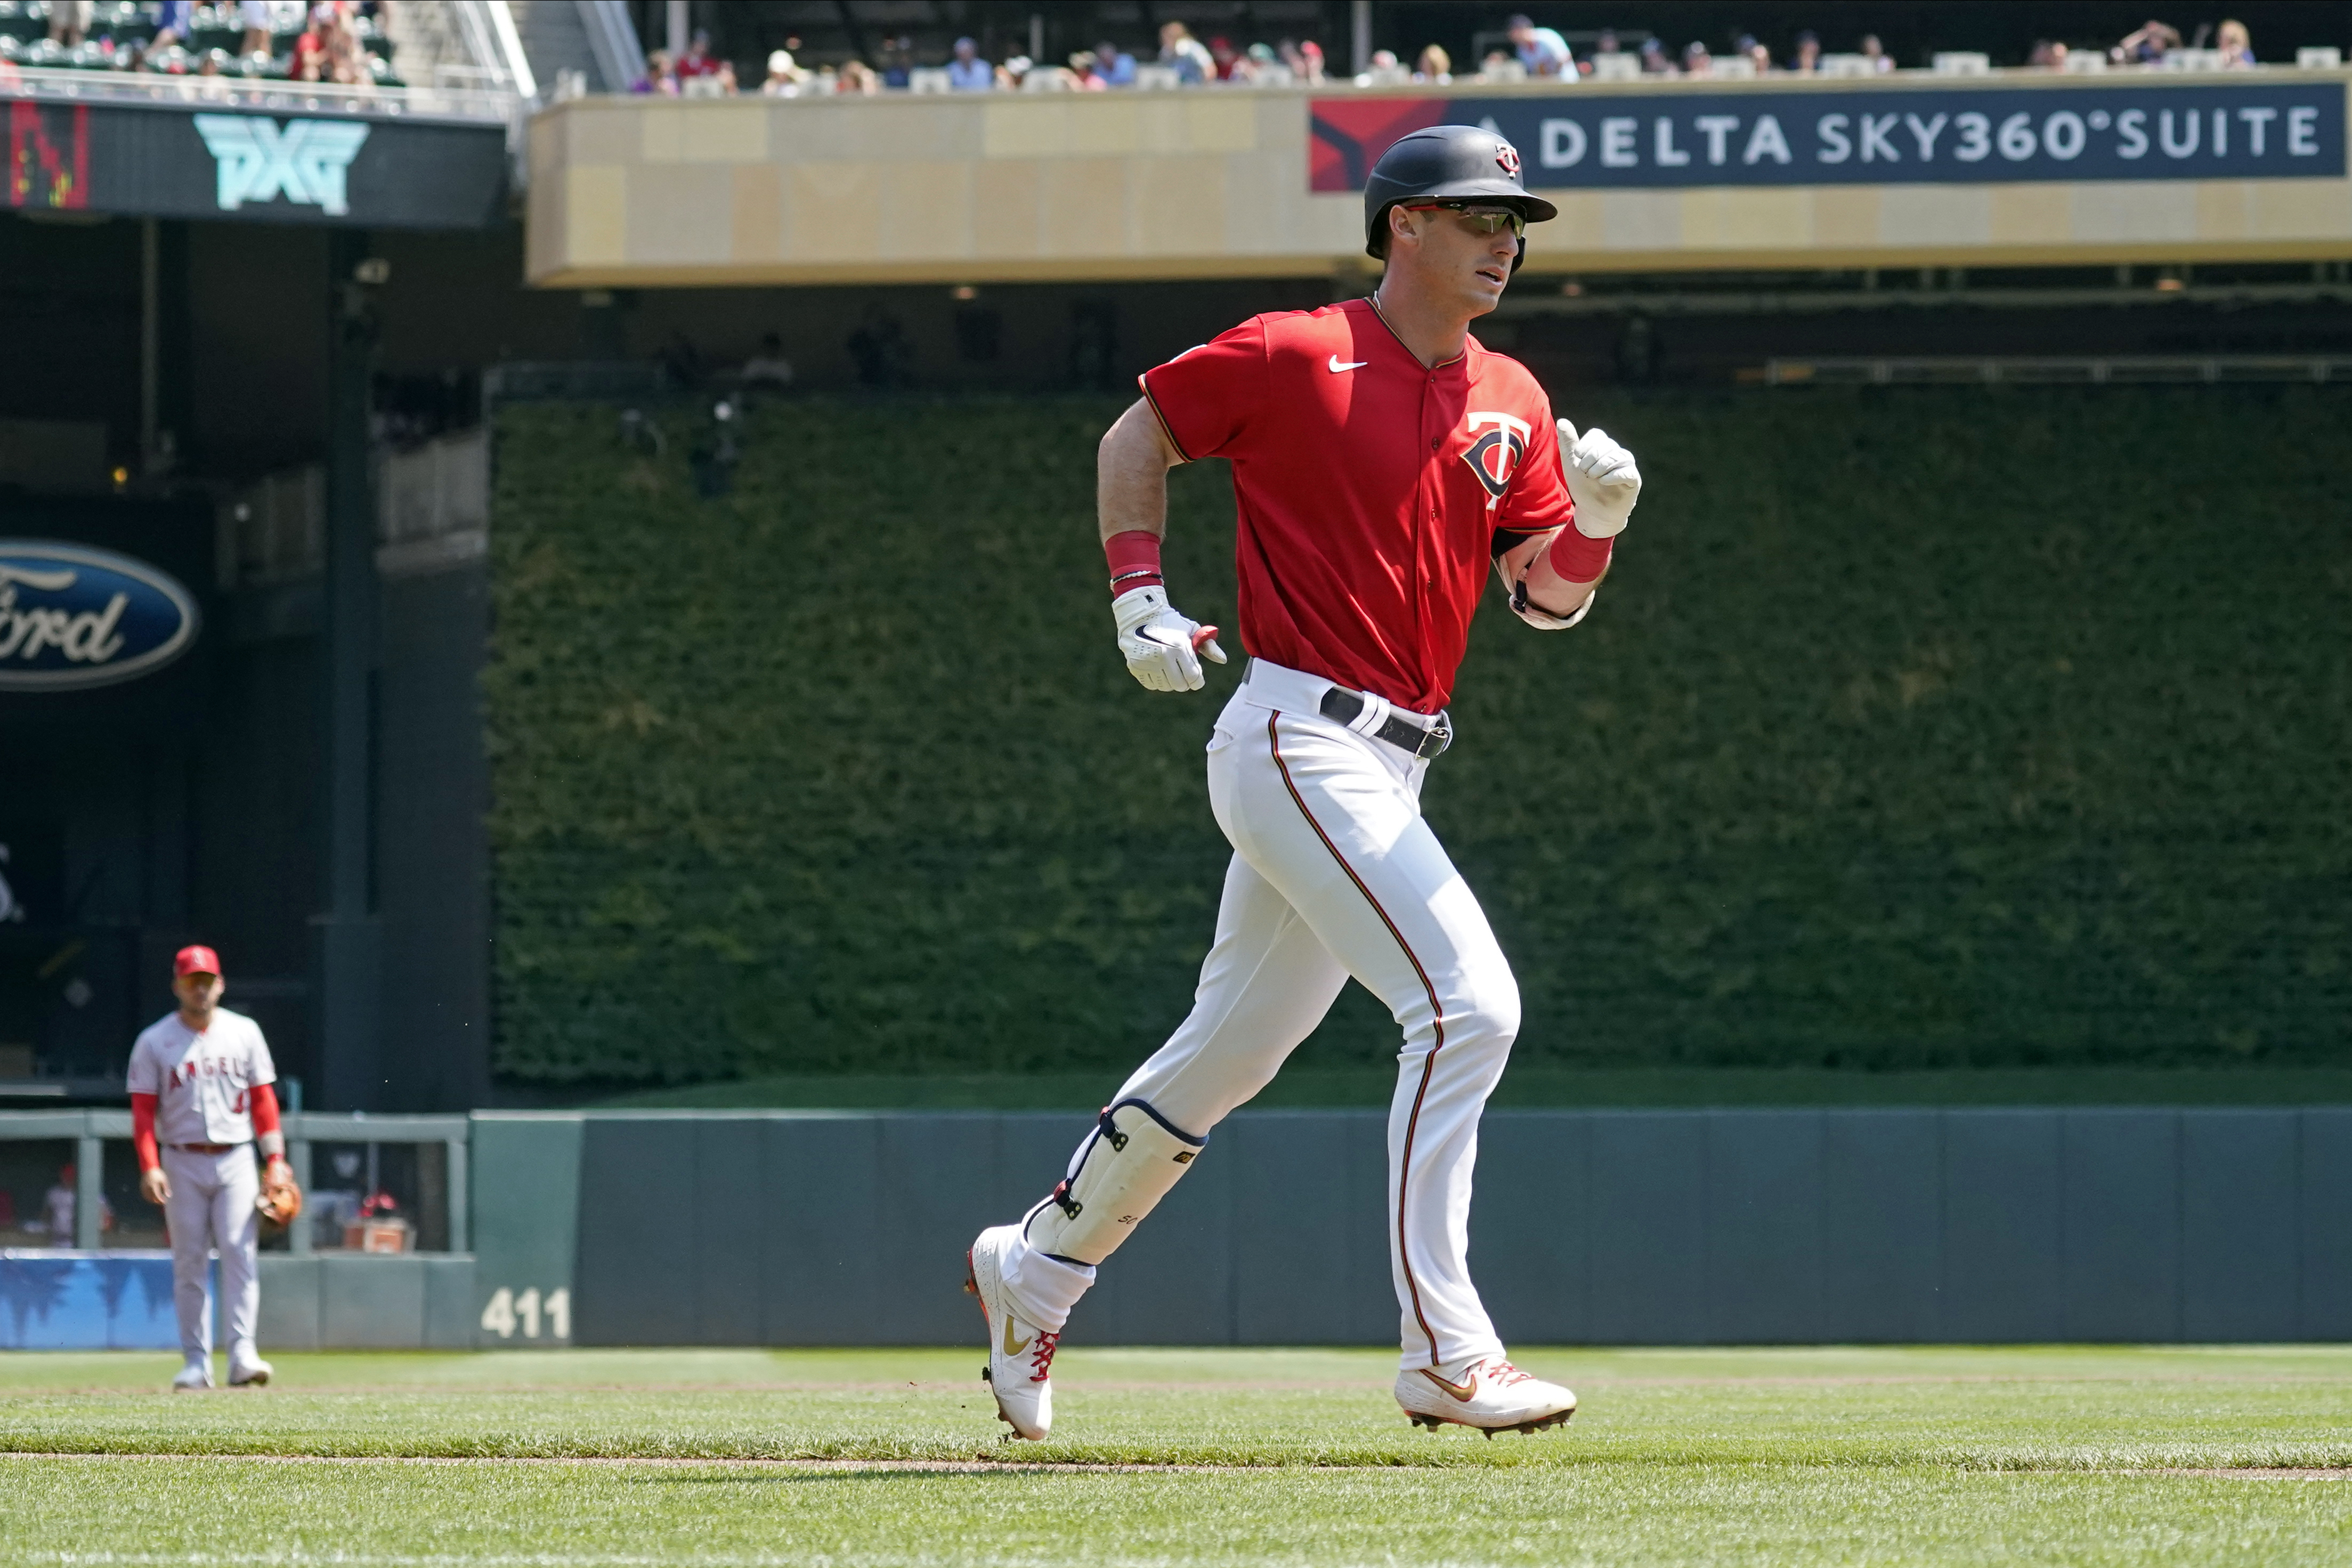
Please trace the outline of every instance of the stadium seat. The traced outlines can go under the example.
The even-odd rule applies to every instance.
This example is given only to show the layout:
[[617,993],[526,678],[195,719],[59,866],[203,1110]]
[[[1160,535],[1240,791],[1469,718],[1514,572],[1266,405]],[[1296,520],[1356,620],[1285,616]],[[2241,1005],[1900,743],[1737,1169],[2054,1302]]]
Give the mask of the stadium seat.
[[1986,54],[1969,51],[1940,51],[1931,56],[1931,69],[1935,75],[1951,77],[1981,76],[1990,74],[1990,59]]
[[2329,46],[2297,47],[2295,63],[2299,68],[2307,69],[2332,70],[2340,68],[2343,63],[2343,54],[2340,47]]
[[1818,74],[1824,77],[1836,78],[1867,78],[1876,73],[1869,57],[1856,53],[1822,54],[1818,59]]
[[1643,74],[1639,56],[1621,51],[1591,55],[1592,79],[1599,81],[1638,80]]

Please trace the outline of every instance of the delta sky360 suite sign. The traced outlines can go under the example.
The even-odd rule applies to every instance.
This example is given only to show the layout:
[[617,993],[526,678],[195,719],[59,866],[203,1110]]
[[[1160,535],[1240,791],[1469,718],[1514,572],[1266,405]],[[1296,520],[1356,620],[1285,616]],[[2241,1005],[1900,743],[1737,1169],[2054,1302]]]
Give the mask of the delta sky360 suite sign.
[[2346,88],[2338,78],[2283,85],[2123,84],[2083,88],[1925,86],[1856,91],[1601,92],[1508,97],[1318,98],[1312,102],[1311,190],[1334,193],[1361,190],[1370,165],[1400,136],[1435,123],[1479,124],[1499,132],[1521,152],[1526,184],[1538,188],[1644,188],[2343,177],[2346,171]]

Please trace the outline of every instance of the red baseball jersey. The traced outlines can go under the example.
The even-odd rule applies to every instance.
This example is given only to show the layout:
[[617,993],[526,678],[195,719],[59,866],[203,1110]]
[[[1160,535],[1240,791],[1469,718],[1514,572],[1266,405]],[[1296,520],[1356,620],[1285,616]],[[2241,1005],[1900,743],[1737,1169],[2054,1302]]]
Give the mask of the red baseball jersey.
[[1433,715],[1447,703],[1498,532],[1525,537],[1571,519],[1548,398],[1526,367],[1470,340],[1462,356],[1433,368],[1421,364],[1367,298],[1307,311],[1263,314],[1142,375],[1143,390],[1184,459],[1230,458],[1236,498],[1240,632],[1244,651]]

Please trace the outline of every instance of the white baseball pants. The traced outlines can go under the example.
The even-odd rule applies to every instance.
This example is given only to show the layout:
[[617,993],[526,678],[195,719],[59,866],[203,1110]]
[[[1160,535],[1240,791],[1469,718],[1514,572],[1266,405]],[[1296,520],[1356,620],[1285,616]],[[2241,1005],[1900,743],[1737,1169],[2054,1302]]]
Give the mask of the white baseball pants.
[[[1191,1016],[1115,1096],[1144,1100],[1176,1127],[1199,1137],[1264,1087],[1322,1019],[1350,976],[1382,998],[1404,1033],[1389,1128],[1388,1228],[1406,1368],[1503,1353],[1467,1270],[1467,1223],[1480,1113],[1504,1067],[1520,1017],[1517,987],[1477,902],[1420,812],[1419,791],[1429,763],[1321,716],[1318,706],[1330,682],[1258,660],[1220,717],[1207,752],[1211,807],[1235,851]],[[1055,1330],[1094,1273],[1016,1247],[1006,1261],[1006,1284],[1037,1321]]]
[[211,1346],[207,1312],[207,1266],[212,1251],[217,1248],[226,1339],[233,1359],[250,1359],[254,1352],[258,1304],[257,1268],[259,1175],[251,1145],[238,1145],[219,1155],[166,1145],[158,1152],[171,1191],[164,1207],[173,1257],[174,1305],[183,1353],[189,1360],[208,1356]]

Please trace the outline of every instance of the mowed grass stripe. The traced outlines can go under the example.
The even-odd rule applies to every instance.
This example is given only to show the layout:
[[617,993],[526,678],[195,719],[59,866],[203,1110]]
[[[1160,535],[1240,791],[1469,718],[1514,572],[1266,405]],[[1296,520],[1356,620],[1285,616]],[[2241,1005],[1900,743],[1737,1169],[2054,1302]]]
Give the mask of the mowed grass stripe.
[[838,1471],[712,1467],[314,1465],[181,1459],[54,1462],[0,1457],[0,1560],[15,1563],[449,1565],[856,1563],[869,1568],[1034,1568],[1076,1563],[1118,1568],[1366,1564],[1822,1564],[1868,1562],[2133,1564],[2340,1562],[2352,1533],[2352,1489],[2187,1477],[1967,1473],[1920,1468],[1859,1471],[1742,1465],[1495,1470],[1244,1470],[1207,1473]]

